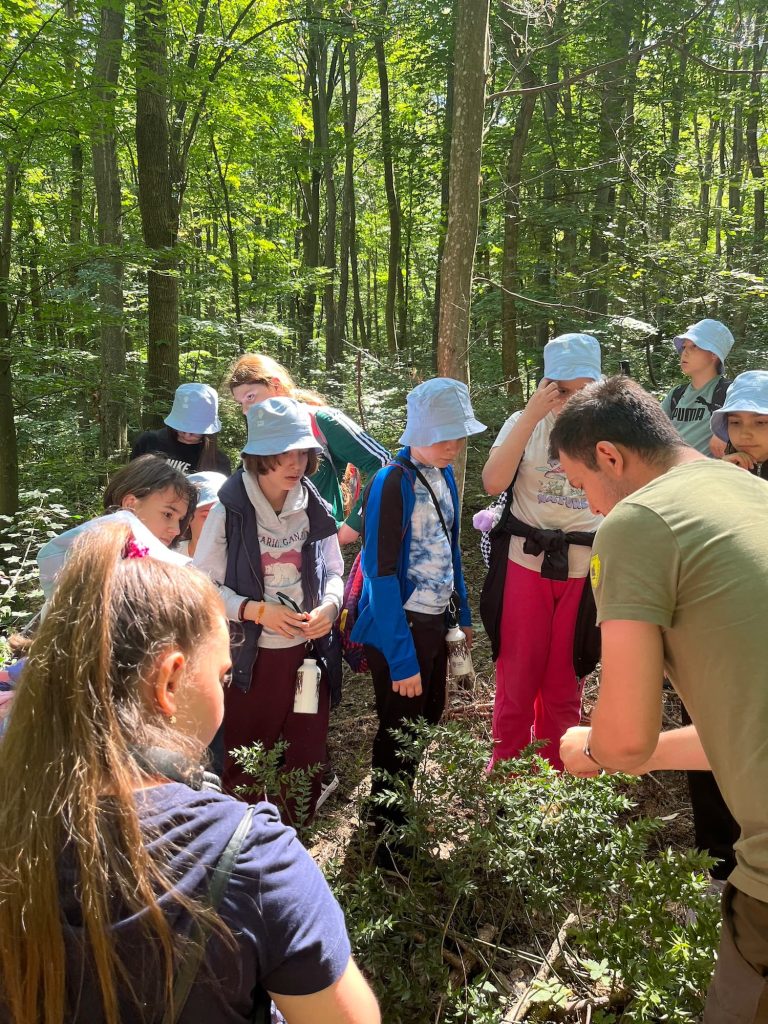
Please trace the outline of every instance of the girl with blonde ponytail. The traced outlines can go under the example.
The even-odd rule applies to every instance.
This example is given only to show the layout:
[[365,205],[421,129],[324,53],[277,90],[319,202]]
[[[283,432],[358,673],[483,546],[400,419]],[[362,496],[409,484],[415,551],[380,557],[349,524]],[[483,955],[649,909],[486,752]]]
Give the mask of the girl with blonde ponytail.
[[[0,751],[0,1020],[5,1024],[116,1024],[120,1022],[257,1021],[256,1006],[268,1007],[268,991],[291,1024],[373,1024],[379,1020],[376,1002],[351,961],[341,913],[312,861],[270,805],[262,804],[245,820],[243,803],[204,787],[200,761],[223,716],[223,691],[230,667],[228,633],[222,604],[214,585],[197,570],[156,560],[133,538],[129,526],[108,524],[75,542],[29,652]],[[214,873],[222,885],[219,893],[210,882]]]

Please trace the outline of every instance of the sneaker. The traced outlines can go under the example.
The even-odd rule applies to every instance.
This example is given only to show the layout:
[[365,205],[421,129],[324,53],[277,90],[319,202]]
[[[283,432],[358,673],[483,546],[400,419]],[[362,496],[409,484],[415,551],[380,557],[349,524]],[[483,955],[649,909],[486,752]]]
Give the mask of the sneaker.
[[322,780],[320,794],[317,801],[315,810],[318,810],[322,805],[336,790],[339,786],[339,779],[335,773],[330,780]]

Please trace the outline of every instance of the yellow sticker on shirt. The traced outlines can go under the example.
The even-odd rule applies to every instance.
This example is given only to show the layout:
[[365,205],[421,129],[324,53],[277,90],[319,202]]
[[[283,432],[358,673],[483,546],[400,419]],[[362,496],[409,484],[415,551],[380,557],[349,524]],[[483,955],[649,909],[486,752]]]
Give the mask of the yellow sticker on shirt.
[[590,563],[590,576],[592,588],[596,590],[600,582],[601,568],[601,562],[598,554],[593,554]]

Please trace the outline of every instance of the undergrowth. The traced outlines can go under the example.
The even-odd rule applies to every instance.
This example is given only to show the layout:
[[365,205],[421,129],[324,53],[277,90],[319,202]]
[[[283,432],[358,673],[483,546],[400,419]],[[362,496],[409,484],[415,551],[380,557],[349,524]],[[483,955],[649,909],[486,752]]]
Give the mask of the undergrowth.
[[555,973],[533,989],[533,1013],[538,1020],[564,1020],[581,997],[595,1000],[594,1022],[694,1021],[698,1016],[713,963],[719,913],[708,887],[706,856],[665,850],[651,857],[647,848],[663,823],[633,816],[628,778],[605,776],[586,781],[559,774],[536,755],[485,772],[489,748],[455,723],[436,727],[423,726],[400,738],[419,765],[412,794],[395,780],[381,799],[402,805],[408,822],[392,837],[417,851],[394,872],[383,872],[374,866],[375,844],[363,823],[343,859],[331,867],[328,877],[345,912],[356,957],[372,981],[382,1004],[383,1019],[404,1024],[471,1022],[475,1024],[496,1024],[521,992],[521,966],[534,971],[568,914],[575,917]]

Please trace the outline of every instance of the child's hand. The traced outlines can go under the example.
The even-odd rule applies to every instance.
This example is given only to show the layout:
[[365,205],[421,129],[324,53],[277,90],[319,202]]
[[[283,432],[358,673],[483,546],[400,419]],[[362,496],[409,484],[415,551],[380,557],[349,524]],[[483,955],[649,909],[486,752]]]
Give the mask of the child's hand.
[[723,458],[727,445],[721,438],[715,435],[712,435],[709,442],[709,448],[713,457],[719,459]]
[[317,639],[328,634],[332,628],[336,615],[336,609],[335,604],[322,604],[309,613],[302,625],[302,632],[306,639]]
[[562,397],[557,383],[553,382],[547,378],[543,378],[525,407],[525,411],[538,422],[554,410],[559,409],[562,404]]
[[754,458],[745,452],[736,452],[731,454],[723,456],[722,461],[726,461],[734,464],[743,469],[750,470],[757,464]]
[[[298,613],[280,604],[266,602],[261,619],[261,624],[271,630],[291,639],[303,636],[305,632],[303,628],[307,618],[306,613]],[[248,617],[255,619],[256,611],[253,615]],[[254,610],[259,607],[253,602]],[[247,611],[251,611],[251,605],[249,605]]]
[[473,641],[473,637],[474,633],[473,628],[469,626],[460,627],[465,634],[467,648],[471,649]]
[[422,695],[421,677],[419,673],[402,680],[393,680],[392,685],[394,692],[406,697],[414,697]]

